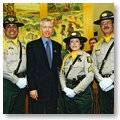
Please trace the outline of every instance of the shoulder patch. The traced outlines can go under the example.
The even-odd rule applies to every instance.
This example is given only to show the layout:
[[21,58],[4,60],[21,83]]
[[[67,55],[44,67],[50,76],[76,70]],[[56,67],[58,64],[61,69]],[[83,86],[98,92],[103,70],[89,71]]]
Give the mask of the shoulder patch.
[[88,63],[92,63],[92,58],[89,56],[87,56],[87,61]]

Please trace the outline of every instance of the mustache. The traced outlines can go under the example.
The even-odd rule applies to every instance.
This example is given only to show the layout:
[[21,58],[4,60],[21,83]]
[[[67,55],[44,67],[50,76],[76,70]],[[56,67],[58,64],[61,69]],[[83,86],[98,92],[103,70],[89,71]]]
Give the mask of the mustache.
[[104,29],[109,29],[108,25],[107,27],[104,27]]

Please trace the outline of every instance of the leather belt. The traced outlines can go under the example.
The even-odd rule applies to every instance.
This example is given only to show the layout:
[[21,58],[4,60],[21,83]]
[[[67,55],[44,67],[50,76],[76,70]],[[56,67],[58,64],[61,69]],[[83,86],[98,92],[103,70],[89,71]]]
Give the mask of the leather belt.
[[21,78],[25,77],[26,73],[27,72],[23,72],[21,73],[14,74],[19,78]]
[[[101,76],[103,77],[107,77],[107,78],[111,76],[113,74],[105,74]],[[114,73],[114,70],[111,72]]]
[[78,79],[73,78],[71,81],[71,79],[67,79],[66,82],[66,84],[71,84],[76,85],[80,83],[85,77],[85,75],[84,75],[77,77]]
[[106,74],[101,76],[105,78],[106,77],[107,78],[111,76],[113,74]]

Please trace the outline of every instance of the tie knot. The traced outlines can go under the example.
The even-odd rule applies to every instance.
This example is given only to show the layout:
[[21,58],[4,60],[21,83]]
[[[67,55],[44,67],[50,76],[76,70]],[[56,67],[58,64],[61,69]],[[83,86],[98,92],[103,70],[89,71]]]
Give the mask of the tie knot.
[[46,46],[50,46],[49,43],[49,41],[46,41]]
[[49,44],[49,41],[46,41],[46,44]]

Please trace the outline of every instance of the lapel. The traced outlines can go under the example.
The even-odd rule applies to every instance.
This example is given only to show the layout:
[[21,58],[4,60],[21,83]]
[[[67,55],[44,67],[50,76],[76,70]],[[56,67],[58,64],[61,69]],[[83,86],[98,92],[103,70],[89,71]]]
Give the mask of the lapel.
[[51,54],[53,54],[52,67],[54,67],[54,63],[55,64],[57,59],[56,58],[57,49],[56,45],[54,41],[52,41],[52,47],[53,51],[52,49],[53,53]]
[[[44,45],[41,38],[40,37],[38,47],[39,51],[38,49],[38,54],[40,54],[40,58],[43,60],[43,64],[46,64],[44,65],[49,66],[47,55],[46,52]],[[49,68],[50,68],[51,67],[49,67]]]
[[[38,51],[40,55],[40,59],[41,57],[46,66],[48,66],[50,68],[47,56],[45,48],[41,38],[39,40],[39,45],[38,46],[39,50]],[[53,68],[56,62],[56,58],[57,60],[56,56],[57,52],[57,48],[55,42],[52,40],[51,39],[52,43],[52,54],[53,56],[52,61],[52,65],[51,70]]]

